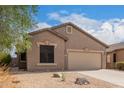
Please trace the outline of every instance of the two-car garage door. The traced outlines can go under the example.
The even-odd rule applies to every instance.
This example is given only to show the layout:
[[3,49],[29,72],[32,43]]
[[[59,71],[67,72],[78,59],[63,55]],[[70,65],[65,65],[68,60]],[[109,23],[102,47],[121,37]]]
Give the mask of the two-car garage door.
[[85,70],[96,69],[100,69],[101,67],[101,53],[91,52],[81,52],[77,51],[79,52],[75,51],[77,52],[73,51],[71,52],[69,52],[68,55],[68,69],[71,70]]

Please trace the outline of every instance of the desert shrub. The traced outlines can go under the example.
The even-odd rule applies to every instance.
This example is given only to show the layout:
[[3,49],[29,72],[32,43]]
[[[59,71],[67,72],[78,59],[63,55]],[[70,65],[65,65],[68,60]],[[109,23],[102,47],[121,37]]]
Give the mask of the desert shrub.
[[61,75],[61,81],[65,81],[65,73],[62,72]]
[[6,66],[10,64],[11,60],[11,55],[6,53],[0,53],[0,66]]
[[111,66],[112,69],[116,69],[116,63],[112,63]]
[[60,78],[62,76],[60,74],[56,73],[54,73],[53,76],[55,78]]
[[12,88],[16,87],[16,84],[14,84],[11,82],[15,79],[11,76],[9,65],[10,61],[11,63],[11,58],[10,54],[6,53],[1,52],[3,53],[1,53],[0,51],[0,88]]
[[117,62],[116,64],[116,68],[120,70],[124,70],[124,61],[122,62]]
[[53,76],[55,78],[60,78],[62,80],[60,81],[65,81],[65,77],[66,79],[65,74],[66,73],[62,72],[60,73],[54,73]]
[[[0,88],[15,88],[16,86],[16,84],[11,81],[15,81],[17,79],[13,77],[12,78],[10,71],[10,69],[8,67],[7,70],[5,66],[1,66],[3,67],[0,67]],[[6,69],[6,70],[5,71],[5,69]]]

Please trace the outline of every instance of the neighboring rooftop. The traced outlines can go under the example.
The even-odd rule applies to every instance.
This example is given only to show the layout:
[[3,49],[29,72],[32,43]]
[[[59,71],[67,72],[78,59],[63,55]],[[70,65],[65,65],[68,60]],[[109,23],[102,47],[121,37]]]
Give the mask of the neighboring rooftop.
[[111,52],[115,50],[122,49],[124,49],[124,42],[119,42],[121,43],[118,43],[110,45],[108,49],[107,48],[107,52]]

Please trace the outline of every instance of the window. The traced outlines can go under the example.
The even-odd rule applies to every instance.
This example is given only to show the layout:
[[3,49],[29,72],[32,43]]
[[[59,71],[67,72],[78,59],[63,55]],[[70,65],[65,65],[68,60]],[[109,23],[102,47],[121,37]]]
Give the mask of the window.
[[72,34],[72,27],[71,26],[67,26],[66,28],[66,32],[69,34]]
[[26,52],[22,53],[20,55],[20,60],[22,61],[26,61]]
[[116,60],[116,54],[114,52],[113,57],[113,61],[115,64]]
[[54,46],[42,45],[40,45],[40,63],[54,63]]

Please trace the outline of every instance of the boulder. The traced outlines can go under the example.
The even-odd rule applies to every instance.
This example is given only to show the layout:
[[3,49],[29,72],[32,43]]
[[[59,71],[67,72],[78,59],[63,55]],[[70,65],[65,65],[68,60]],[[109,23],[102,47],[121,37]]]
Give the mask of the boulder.
[[86,85],[90,83],[86,78],[76,78],[75,84],[82,85]]

